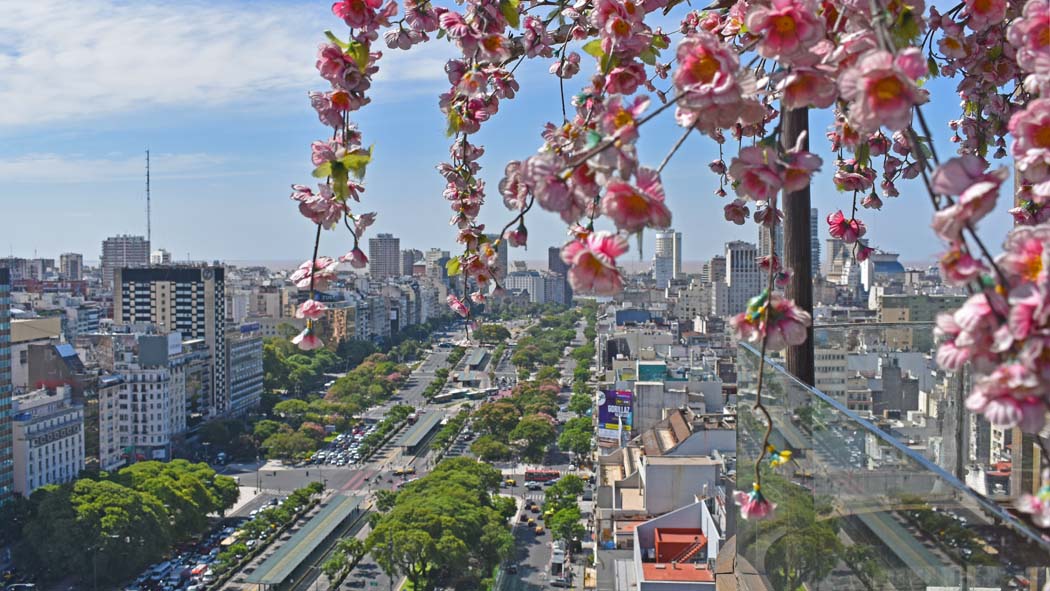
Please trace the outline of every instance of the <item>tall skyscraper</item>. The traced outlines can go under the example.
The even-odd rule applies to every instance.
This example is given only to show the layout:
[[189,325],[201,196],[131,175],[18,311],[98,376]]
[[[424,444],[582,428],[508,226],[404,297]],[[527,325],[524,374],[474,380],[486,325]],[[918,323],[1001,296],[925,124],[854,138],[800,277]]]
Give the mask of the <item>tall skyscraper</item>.
[[204,339],[210,352],[212,370],[209,407],[209,414],[214,416],[226,413],[230,409],[227,393],[225,322],[225,288],[223,267],[168,267],[117,269],[115,278],[116,286],[114,294],[114,323],[122,325],[141,323],[155,324],[164,332],[179,331],[185,339]]
[[725,258],[726,262],[726,274],[725,281],[728,288],[728,314],[734,315],[743,312],[746,308],[748,300],[758,294],[761,289],[761,272],[756,260],[758,252],[754,244],[741,241],[733,241],[726,244]]
[[[770,231],[768,227],[760,225],[758,227],[758,257],[770,256]],[[779,225],[774,228],[775,246],[774,254],[783,262],[783,226]]]
[[659,287],[663,287],[672,279],[676,279],[682,277],[682,234],[671,229],[660,230],[655,233],[655,248],[653,264],[654,279]]
[[83,277],[83,255],[76,253],[64,253],[60,255],[60,266],[59,271],[62,279],[73,281],[80,281]]
[[568,282],[568,274],[569,266],[563,260],[561,256],[561,247],[548,247],[548,270],[553,273],[559,274],[564,282],[565,301],[570,304],[573,299],[573,295],[571,286]]
[[819,234],[820,222],[818,208],[811,208],[810,213],[811,270],[814,277],[820,275],[821,263],[821,247]]
[[150,260],[150,245],[148,240],[141,236],[120,235],[104,239],[102,244],[101,263],[103,288],[114,288],[114,274],[116,269],[123,268],[129,268],[148,267]]
[[9,271],[5,268],[0,268],[0,505],[9,500],[13,489],[13,447],[11,414],[12,404],[11,357],[10,342],[10,293],[11,279]]
[[373,279],[397,278],[401,273],[401,263],[400,240],[389,233],[381,233],[369,239],[369,272]]
[[448,277],[446,263],[451,259],[449,251],[445,251],[437,248],[430,248],[424,255],[426,276],[435,282],[448,284]]

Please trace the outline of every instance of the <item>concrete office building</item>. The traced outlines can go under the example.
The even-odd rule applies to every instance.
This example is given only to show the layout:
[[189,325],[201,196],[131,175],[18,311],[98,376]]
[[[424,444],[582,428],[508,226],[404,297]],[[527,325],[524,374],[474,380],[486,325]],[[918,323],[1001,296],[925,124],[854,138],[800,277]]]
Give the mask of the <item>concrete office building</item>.
[[169,265],[172,261],[172,257],[170,252],[164,249],[159,249],[151,251],[150,255],[150,265]]
[[76,253],[64,253],[60,255],[59,269],[60,279],[78,281],[83,279],[83,255]]
[[229,414],[236,416],[244,416],[259,405],[263,389],[263,345],[262,336],[256,331],[239,330],[226,335],[226,367],[228,380],[227,389],[229,401]]
[[13,491],[13,458],[11,416],[12,400],[10,334],[10,297],[11,275],[6,268],[0,267],[0,504],[6,503]]
[[728,288],[728,315],[735,315],[743,312],[746,308],[748,300],[757,295],[761,290],[761,271],[756,261],[757,251],[755,244],[740,241],[727,242],[725,251],[726,269],[725,282]]
[[14,492],[27,497],[36,489],[49,484],[62,484],[76,479],[85,466],[84,409],[82,405],[74,402],[71,387],[60,386],[54,390],[40,389],[13,398],[13,442]]
[[401,262],[400,239],[388,233],[381,233],[369,239],[369,273],[373,279],[397,278],[401,273]]
[[140,269],[119,269],[115,280],[118,287],[114,294],[114,321],[117,325],[150,324],[157,326],[162,333],[178,331],[186,340],[201,339],[206,343],[211,359],[211,373],[208,391],[211,398],[206,401],[207,415],[211,417],[223,415],[230,410],[227,390],[226,351],[225,269],[221,267],[156,267]]
[[813,276],[820,275],[821,263],[821,245],[819,235],[820,221],[819,216],[819,212],[817,208],[811,208],[810,213],[810,228],[811,270]]
[[657,287],[666,287],[667,283],[673,279],[679,279],[682,275],[682,233],[667,228],[667,230],[658,230],[655,234],[655,246],[653,264],[653,276]]
[[102,285],[104,290],[114,289],[114,278],[116,270],[122,268],[133,268],[148,267],[150,260],[150,243],[142,236],[119,235],[110,237],[103,241],[100,263],[102,272]]

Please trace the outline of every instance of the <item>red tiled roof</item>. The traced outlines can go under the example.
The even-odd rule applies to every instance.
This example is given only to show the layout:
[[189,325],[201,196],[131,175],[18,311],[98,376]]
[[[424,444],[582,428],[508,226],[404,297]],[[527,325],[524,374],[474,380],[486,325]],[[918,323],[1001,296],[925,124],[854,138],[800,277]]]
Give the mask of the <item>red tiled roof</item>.
[[706,582],[715,582],[714,573],[704,565],[686,564],[679,564],[675,565],[659,563],[643,563],[643,576],[646,581]]

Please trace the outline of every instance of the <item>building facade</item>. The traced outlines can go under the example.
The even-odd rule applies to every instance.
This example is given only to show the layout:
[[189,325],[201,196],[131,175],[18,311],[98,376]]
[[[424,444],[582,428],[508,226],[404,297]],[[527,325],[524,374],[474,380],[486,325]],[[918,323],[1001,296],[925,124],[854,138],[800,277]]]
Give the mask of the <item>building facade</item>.
[[13,491],[13,460],[11,416],[12,400],[10,335],[10,297],[11,275],[7,268],[0,267],[0,505],[8,500]]
[[727,314],[734,315],[743,312],[746,308],[748,300],[758,294],[761,289],[761,273],[756,260],[757,256],[757,250],[754,244],[741,241],[733,241],[726,244],[725,256],[726,264],[726,271],[725,282],[728,288],[728,305]]
[[178,331],[187,340],[202,339],[206,343],[211,359],[211,373],[207,416],[220,416],[229,410],[226,368],[226,322],[225,269],[221,267],[155,267],[140,269],[119,269],[115,280],[118,287],[114,294],[114,322],[118,325],[153,324],[163,333]]
[[226,335],[226,350],[227,360],[226,365],[228,380],[227,390],[229,399],[229,414],[236,416],[243,416],[259,406],[263,390],[263,337],[256,332],[238,332]]
[[819,235],[820,221],[818,208],[811,208],[810,213],[810,238],[811,260],[811,270],[813,276],[820,275],[821,263],[821,244]]
[[59,275],[61,279],[78,281],[83,279],[83,255],[76,253],[64,253],[60,255]]
[[654,279],[658,287],[664,287],[670,280],[680,278],[682,274],[682,233],[667,228],[667,230],[658,230],[655,234],[655,244],[653,266]]
[[369,272],[373,279],[397,278],[401,273],[401,264],[400,239],[388,233],[381,233],[369,239]]
[[76,479],[85,466],[84,413],[83,405],[73,402],[71,388],[62,385],[54,390],[38,390],[14,397],[12,426],[13,442],[14,492],[27,497],[36,489],[49,484],[60,484]]
[[118,236],[110,237],[103,241],[100,263],[102,275],[102,284],[104,289],[115,289],[114,284],[115,270],[122,268],[137,268],[149,266],[150,260],[150,245],[148,240],[141,236],[120,235]]

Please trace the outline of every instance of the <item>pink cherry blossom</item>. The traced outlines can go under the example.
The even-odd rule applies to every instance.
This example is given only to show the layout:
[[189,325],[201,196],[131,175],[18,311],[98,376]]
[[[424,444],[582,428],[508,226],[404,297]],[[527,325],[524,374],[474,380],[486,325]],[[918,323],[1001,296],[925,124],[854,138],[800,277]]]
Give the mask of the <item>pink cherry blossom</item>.
[[776,505],[768,501],[761,493],[757,484],[755,484],[752,492],[738,491],[734,492],[734,500],[740,508],[741,516],[744,519],[761,520],[772,516],[775,509]]
[[1016,49],[1016,58],[1018,65],[1026,71],[1046,73],[1050,72],[1050,17],[1050,4],[1043,0],[1027,0],[1021,17],[1012,21],[1007,31],[1007,39]]
[[965,9],[965,13],[967,17],[966,24],[968,27],[976,31],[982,31],[993,25],[1001,24],[1006,15],[1007,5],[1006,0],[964,0]]
[[875,249],[869,246],[858,241],[858,246],[855,255],[856,261],[861,262],[866,261],[875,251]]
[[783,185],[784,181],[777,154],[774,149],[764,145],[757,145],[747,147],[740,151],[739,156],[732,159],[728,173],[735,182],[735,188],[738,194],[759,201],[766,201],[776,196]]
[[960,242],[953,242],[950,249],[940,257],[940,266],[943,278],[950,283],[958,285],[963,285],[977,280],[980,276],[988,271],[986,266],[979,260],[972,257],[969,253],[962,250]]
[[363,237],[365,232],[375,221],[377,214],[374,212],[369,212],[367,213],[359,214],[355,217],[354,230],[354,234],[359,241]]
[[824,109],[832,105],[838,96],[838,90],[833,79],[825,73],[814,68],[792,68],[790,73],[782,79],[778,86],[785,107],[791,108],[812,107]]
[[309,324],[305,329],[292,339],[292,343],[298,346],[300,350],[306,351],[315,350],[325,345],[314,333],[312,328]]
[[730,221],[737,225],[743,225],[746,221],[750,214],[747,202],[741,199],[736,199],[724,207],[724,216],[727,221]]
[[613,181],[608,184],[606,193],[601,202],[602,212],[614,222],[618,229],[631,233],[637,232],[647,227],[660,229],[669,227],[671,222],[671,213],[664,202],[665,198],[663,188],[656,171],[642,167],[637,172],[637,187],[623,181]]
[[1044,528],[1050,528],[1050,469],[1044,469],[1042,473],[1042,485],[1034,495],[1026,492],[1019,497],[1015,505],[1018,511],[1031,515],[1032,521],[1037,527]]
[[[327,288],[329,282],[335,278],[335,270],[339,263],[330,257],[320,257],[313,261],[307,261],[301,264],[299,268],[290,275],[289,280],[300,289],[308,289],[323,290]],[[314,284],[311,287],[311,278]]]
[[843,74],[840,81],[840,89],[843,98],[850,102],[849,117],[851,124],[862,132],[874,132],[884,125],[892,130],[904,129],[912,120],[912,106],[926,102],[925,94],[916,86],[914,81],[895,61],[893,54],[877,49],[862,56],[858,63]]
[[570,266],[568,279],[574,291],[578,293],[589,293],[597,295],[611,295],[622,291],[623,282],[620,272],[616,265],[616,258],[628,251],[627,241],[621,236],[605,232],[595,232],[566,244],[562,249],[562,260]]
[[470,312],[468,308],[456,295],[449,294],[446,300],[449,307],[460,316],[465,318],[469,316]]
[[794,192],[800,190],[808,185],[814,173],[820,170],[822,162],[820,157],[807,151],[795,150],[786,154],[783,163],[783,187],[786,192]]
[[298,306],[295,316],[300,319],[308,319],[315,320],[324,316],[324,312],[328,309],[326,305],[313,299],[308,299]]
[[[729,319],[739,338],[758,343],[765,339],[768,350],[779,350],[805,342],[807,335],[807,328],[812,323],[809,313],[796,306],[793,301],[774,293],[768,295],[768,300],[764,299],[764,295],[758,296],[748,304],[748,310]],[[763,306],[768,306],[768,320],[763,312]]]
[[1006,272],[1021,281],[1046,282],[1050,276],[1050,224],[1045,223],[1037,226],[1020,226],[1011,230],[1004,245],[1004,253],[997,258],[997,264]]
[[649,105],[649,99],[644,96],[636,96],[633,103],[626,103],[626,100],[619,96],[614,96],[608,101],[602,120],[603,126],[606,133],[623,141],[630,142],[638,138],[637,125],[637,120]]
[[801,53],[808,52],[815,43],[823,37],[824,33],[823,23],[818,19],[816,3],[811,0],[773,0],[770,7],[758,6],[753,8],[747,18],[747,25],[750,32],[761,39],[757,51],[765,57],[776,59],[784,63],[791,63],[791,58]]
[[514,230],[507,230],[504,236],[510,247],[521,247],[526,245],[528,236],[527,228],[523,224]]
[[827,216],[827,222],[829,226],[829,231],[832,237],[839,239],[846,243],[851,243],[855,242],[866,233],[866,227],[861,221],[854,218],[847,219],[841,210]]
[[[739,61],[736,51],[731,49],[714,36],[704,31],[697,31],[685,37],[677,48],[678,67],[672,76],[676,89],[685,96],[679,101],[679,110],[688,112],[691,116],[686,118],[690,124],[699,124],[707,128],[728,127],[737,122],[744,113],[742,90],[738,79]],[[679,116],[680,124],[683,118]]]
[[349,213],[349,209],[346,204],[341,202],[336,199],[329,184],[319,185],[319,192],[315,194],[310,188],[302,185],[293,185],[292,199],[299,202],[299,211],[305,217],[327,229],[331,229],[335,224],[342,220],[343,216]]
[[1015,140],[1011,152],[1016,160],[1017,167],[1023,174],[1025,179],[1033,183],[1038,183],[1050,178],[1050,98],[1043,97],[1031,101],[1026,108],[1015,113],[1010,119],[1009,130]]
[[639,86],[645,83],[647,76],[643,64],[636,62],[630,62],[613,68],[606,77],[605,91],[610,94],[620,94],[629,95],[635,93]]
[[570,79],[576,75],[580,69],[580,55],[576,52],[570,52],[564,59],[560,59],[554,62],[549,69],[551,73],[563,79]]
[[354,247],[351,251],[341,257],[340,256],[340,261],[350,263],[353,268],[361,269],[366,267],[368,264],[368,258],[364,252],[358,247]]

